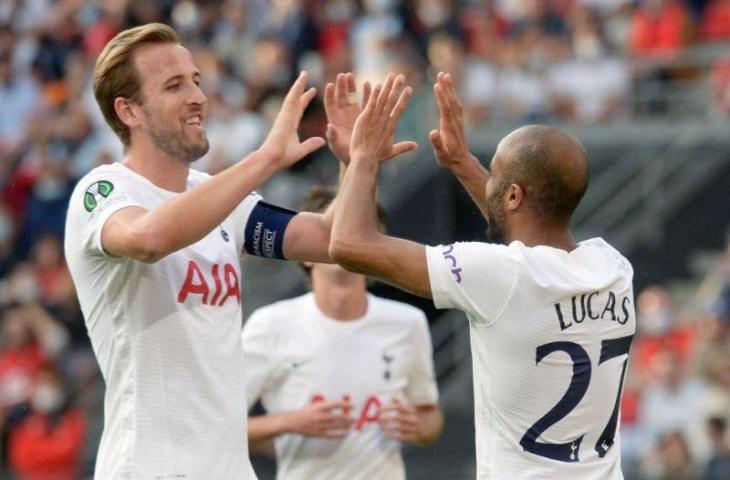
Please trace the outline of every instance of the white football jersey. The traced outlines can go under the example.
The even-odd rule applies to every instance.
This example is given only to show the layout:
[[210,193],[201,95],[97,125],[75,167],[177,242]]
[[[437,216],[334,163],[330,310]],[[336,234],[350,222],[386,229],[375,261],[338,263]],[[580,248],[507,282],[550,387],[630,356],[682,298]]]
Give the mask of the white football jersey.
[[[105,222],[115,211],[134,205],[150,210],[176,197],[177,193],[165,191],[120,163],[95,168],[79,182],[71,198],[66,226],[65,254],[75,284],[90,338],[106,384],[104,429],[96,463],[95,480],[133,479],[154,480],[234,480],[255,478],[248,457],[245,408],[245,383],[240,335],[242,313],[240,303],[241,275],[239,261],[243,246],[245,225],[251,211],[260,198],[255,194],[249,195],[223,223],[198,242],[151,264],[109,255],[102,250],[101,233]],[[188,189],[207,179],[208,175],[190,170]]]
[[618,427],[619,406],[630,343],[636,327],[632,285],[633,270],[629,262],[601,238],[582,242],[571,253],[546,246],[530,248],[516,241],[507,246],[478,243],[461,243],[427,248],[428,271],[435,305],[439,308],[459,308],[469,317],[474,378],[477,469],[479,479],[557,479],[566,480],[621,479]]
[[395,398],[413,405],[432,405],[438,402],[438,394],[433,371],[431,342],[427,321],[423,312],[409,305],[368,295],[368,310],[362,318],[351,321],[338,321],[325,316],[316,305],[313,294],[309,293],[296,298],[279,302],[255,311],[244,326],[242,335],[246,370],[247,395],[249,407],[259,398],[267,412],[273,414],[296,410],[313,401],[324,400],[349,400],[354,423],[346,438],[335,440],[314,438],[293,434],[281,435],[275,439],[277,458],[277,478],[289,480],[327,479],[332,480],[394,480],[406,478],[399,442],[385,438],[378,424],[380,408]]

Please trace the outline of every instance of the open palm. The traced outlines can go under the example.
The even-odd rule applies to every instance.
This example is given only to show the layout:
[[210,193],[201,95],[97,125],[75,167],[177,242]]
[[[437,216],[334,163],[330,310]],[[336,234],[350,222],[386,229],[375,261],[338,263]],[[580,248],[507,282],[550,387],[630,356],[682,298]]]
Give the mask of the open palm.
[[280,168],[289,166],[325,144],[325,140],[319,137],[314,137],[301,141],[298,134],[298,129],[304,110],[317,93],[313,87],[305,91],[307,79],[307,74],[302,72],[288,93],[265,141],[262,146],[277,162]]
[[[357,90],[353,73],[337,74],[336,83],[328,83],[325,88],[324,104],[328,120],[327,140],[331,150],[345,165],[349,164],[353,130],[357,119],[366,107],[371,95],[371,86],[369,82],[365,82],[363,86],[363,95],[360,103],[356,101]],[[418,145],[414,142],[405,142],[393,143],[393,136],[391,132],[384,144],[384,148],[379,152],[378,160],[383,161],[405,152],[416,149]]]

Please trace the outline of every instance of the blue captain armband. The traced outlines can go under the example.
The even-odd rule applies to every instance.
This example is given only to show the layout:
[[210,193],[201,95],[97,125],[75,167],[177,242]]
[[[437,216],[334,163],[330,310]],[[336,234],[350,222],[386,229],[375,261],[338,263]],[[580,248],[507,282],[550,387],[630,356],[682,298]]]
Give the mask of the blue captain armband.
[[283,250],[284,234],[289,223],[297,212],[259,201],[253,209],[248,219],[245,229],[244,249],[249,254],[265,258],[284,259]]

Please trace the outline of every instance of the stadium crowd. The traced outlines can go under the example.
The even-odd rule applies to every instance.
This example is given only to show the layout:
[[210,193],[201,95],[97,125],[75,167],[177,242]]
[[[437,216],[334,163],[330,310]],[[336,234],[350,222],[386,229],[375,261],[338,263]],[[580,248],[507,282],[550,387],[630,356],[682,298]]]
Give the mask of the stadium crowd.
[[[338,72],[353,71],[359,80],[380,80],[388,71],[404,72],[416,93],[403,124],[411,138],[426,138],[424,120],[434,114],[430,84],[433,71],[450,71],[458,80],[468,120],[475,127],[498,122],[559,121],[594,124],[667,113],[667,102],[653,94],[659,86],[704,78],[711,91],[704,109],[709,115],[730,116],[730,56],[718,56],[703,70],[677,63],[691,46],[730,42],[730,0],[493,0],[456,2],[447,0],[279,0],[175,1],[0,0],[0,373],[0,422],[3,470],[23,478],[77,479],[91,472],[102,423],[103,387],[62,252],[65,211],[75,180],[95,166],[121,159],[121,145],[106,125],[92,95],[90,78],[96,56],[115,33],[132,25],[161,20],[174,26],[195,56],[210,103],[207,127],[212,149],[196,166],[213,173],[240,159],[259,143],[296,70],[308,69],[314,85],[321,86]],[[669,292],[662,286],[649,287],[637,296],[639,335],[635,339],[622,412],[622,446],[627,478],[730,478],[730,447],[727,423],[730,418],[730,248],[713,278],[714,289],[703,315],[676,312]],[[310,181],[332,182],[337,172],[323,162],[311,161],[296,169]],[[321,106],[314,105],[304,118],[303,135],[322,134],[325,122]]]

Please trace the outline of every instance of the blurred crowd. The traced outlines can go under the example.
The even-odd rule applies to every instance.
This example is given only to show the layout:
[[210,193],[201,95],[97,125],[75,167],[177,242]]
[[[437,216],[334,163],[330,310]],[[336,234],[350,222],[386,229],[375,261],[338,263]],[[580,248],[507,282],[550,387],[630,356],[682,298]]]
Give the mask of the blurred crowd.
[[730,313],[730,241],[724,256],[684,308],[678,310],[669,291],[665,286],[655,285],[646,288],[636,297],[638,332],[633,342],[621,411],[621,445],[626,479],[667,480],[693,479],[718,480],[730,478]]
[[[459,83],[469,124],[475,127],[497,122],[558,121],[594,124],[672,113],[671,103],[661,94],[665,89],[698,82],[708,94],[702,105],[704,114],[730,116],[730,57],[721,50],[730,40],[730,0],[474,0],[457,2],[446,0],[202,0],[133,2],[126,0],[0,0],[0,429],[2,470],[24,479],[78,479],[91,472],[102,423],[103,388],[62,252],[63,230],[68,199],[76,180],[95,166],[121,159],[121,145],[105,124],[92,95],[90,80],[95,58],[110,38],[126,27],[158,20],[173,25],[195,57],[210,104],[207,126],[212,149],[196,166],[213,173],[243,157],[259,144],[295,72],[306,68],[317,87],[333,79],[336,72],[353,71],[359,80],[380,81],[388,71],[403,72],[417,91],[401,128],[422,139],[435,112],[429,84],[438,70],[450,71]],[[638,299],[642,332],[635,342],[623,409],[624,453],[630,478],[730,478],[727,423],[730,412],[730,293],[715,295],[713,316],[687,319],[673,312],[671,297],[661,286],[645,290]],[[322,151],[292,170],[306,171],[306,182],[334,182],[337,172]],[[322,104],[316,101],[304,115],[302,135],[321,135],[326,125]],[[706,47],[711,52],[705,64],[685,60]],[[293,174],[281,188],[291,190]]]

